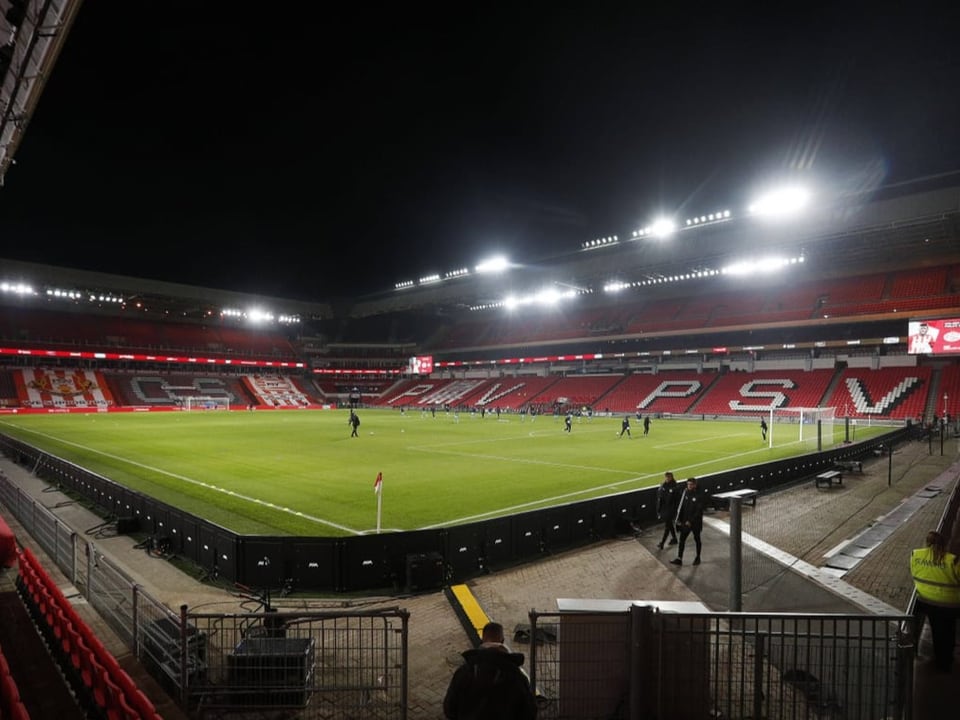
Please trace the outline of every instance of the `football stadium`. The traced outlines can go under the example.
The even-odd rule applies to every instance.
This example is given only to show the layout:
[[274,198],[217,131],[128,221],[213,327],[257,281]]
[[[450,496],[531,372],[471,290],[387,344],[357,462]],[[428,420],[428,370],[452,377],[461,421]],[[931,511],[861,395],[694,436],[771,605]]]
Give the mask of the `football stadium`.
[[[960,186],[953,175],[869,189],[774,187],[743,206],[693,208],[535,257],[497,257],[408,278],[351,299],[298,299],[0,258],[0,537],[6,630],[0,631],[0,718],[93,717],[440,718],[445,692],[465,647],[480,648],[486,622],[504,624],[540,718],[924,718],[949,693],[951,678],[924,665],[942,643],[912,623],[916,600],[907,558],[933,528],[958,552],[960,416]],[[0,56],[4,105],[32,111],[80,3],[46,3],[37,15],[17,16],[21,3],[0,0],[8,24],[32,40]],[[669,472],[703,508],[703,565],[700,532],[672,524],[684,507],[663,505],[662,483]],[[1,116],[0,177],[9,170],[26,125]]]

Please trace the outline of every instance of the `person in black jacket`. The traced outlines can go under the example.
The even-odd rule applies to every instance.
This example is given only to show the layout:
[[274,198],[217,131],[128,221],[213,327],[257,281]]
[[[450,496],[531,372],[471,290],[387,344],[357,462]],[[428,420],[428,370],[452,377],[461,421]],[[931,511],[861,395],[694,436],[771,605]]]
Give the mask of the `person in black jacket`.
[[682,490],[677,484],[672,472],[667,471],[664,475],[664,480],[658,489],[656,506],[657,518],[664,521],[664,528],[662,537],[657,547],[662,550],[669,535],[670,545],[674,545],[678,542],[675,524],[677,509]]
[[533,720],[537,714],[537,705],[526,675],[522,669],[524,654],[510,652],[505,645],[502,624],[490,622],[483,628],[480,647],[462,652],[465,663],[453,674],[442,705],[447,720]]
[[670,562],[676,565],[681,565],[686,541],[689,535],[693,533],[696,549],[696,554],[693,564],[698,566],[701,561],[701,534],[703,523],[703,515],[706,505],[706,497],[698,490],[696,478],[690,477],[687,481],[687,486],[680,499],[676,517],[676,525],[679,535],[678,557]]

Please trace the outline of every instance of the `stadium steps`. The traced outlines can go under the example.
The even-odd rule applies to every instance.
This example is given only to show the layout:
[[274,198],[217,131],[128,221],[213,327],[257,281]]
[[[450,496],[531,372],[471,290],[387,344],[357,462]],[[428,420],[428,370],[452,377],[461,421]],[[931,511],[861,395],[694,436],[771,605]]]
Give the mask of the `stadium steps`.
[[694,414],[697,412],[697,408],[708,396],[715,385],[719,382],[723,375],[719,373],[715,373],[711,381],[699,394],[699,395],[692,405],[687,408],[686,414]]
[[[835,391],[842,378],[843,371],[839,369],[835,369],[833,377],[827,387],[824,394],[820,399],[816,407],[824,407],[828,400],[833,397]],[[838,411],[838,416],[843,413]]]
[[935,414],[940,415],[943,409],[939,402],[941,395],[940,389],[942,384],[942,370],[939,368],[934,368],[930,378],[927,401],[924,414],[924,418],[931,418]]

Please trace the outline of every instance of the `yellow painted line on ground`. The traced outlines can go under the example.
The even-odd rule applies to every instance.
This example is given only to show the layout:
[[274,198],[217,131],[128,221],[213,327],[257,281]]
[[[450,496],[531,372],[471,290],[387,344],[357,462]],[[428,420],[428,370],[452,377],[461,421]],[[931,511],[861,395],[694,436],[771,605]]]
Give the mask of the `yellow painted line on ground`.
[[458,603],[465,617],[476,633],[477,639],[481,636],[483,628],[490,620],[487,615],[481,607],[467,585],[463,584],[459,584],[450,587],[451,592]]

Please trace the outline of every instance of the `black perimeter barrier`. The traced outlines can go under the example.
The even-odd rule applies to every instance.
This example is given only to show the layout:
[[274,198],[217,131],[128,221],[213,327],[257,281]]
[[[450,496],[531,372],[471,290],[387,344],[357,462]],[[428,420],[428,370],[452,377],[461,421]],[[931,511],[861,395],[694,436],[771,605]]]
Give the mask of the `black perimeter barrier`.
[[[220,578],[255,588],[347,592],[389,589],[408,592],[436,589],[498,569],[527,562],[556,552],[631,533],[633,528],[655,523],[656,486],[480,522],[427,530],[346,537],[242,536],[144,495],[6,435],[0,434],[0,451],[41,478],[72,495],[83,498],[125,530],[143,532],[165,554],[182,557],[201,567],[210,578]],[[762,492],[810,478],[842,460],[857,460],[891,451],[894,445],[915,435],[913,428],[909,425],[878,437],[816,453],[699,477],[699,486],[711,494],[747,487]]]

